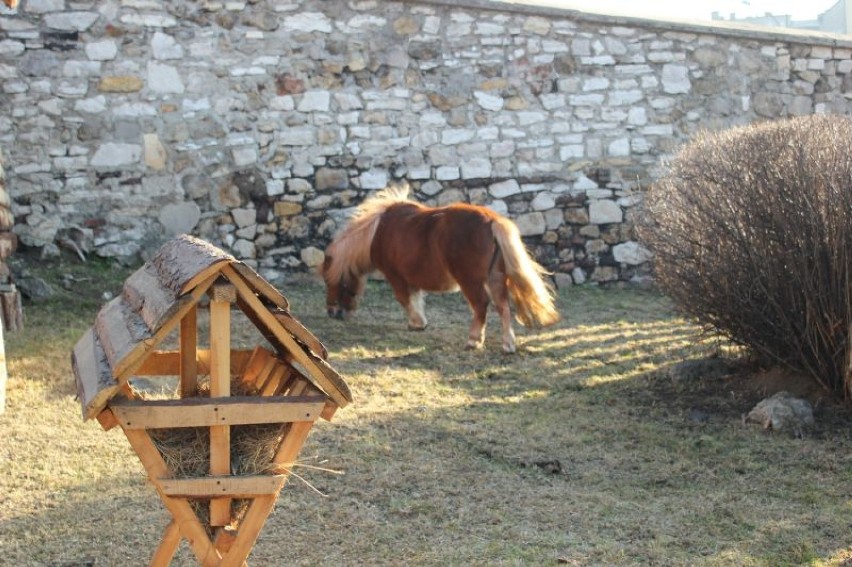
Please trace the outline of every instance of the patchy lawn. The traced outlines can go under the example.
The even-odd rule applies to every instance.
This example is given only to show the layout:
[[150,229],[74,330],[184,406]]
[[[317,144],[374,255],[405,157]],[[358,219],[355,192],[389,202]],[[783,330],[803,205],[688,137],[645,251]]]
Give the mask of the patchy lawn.
[[[579,287],[559,291],[560,324],[540,331],[518,330],[519,354],[501,354],[498,324],[492,313],[485,350],[464,351],[469,312],[460,295],[428,296],[429,329],[411,333],[386,284],[371,281],[362,310],[347,324],[325,318],[323,288],[306,277],[278,286],[291,303],[293,313],[329,347],[330,361],[351,385],[356,402],[315,427],[301,456],[305,465],[285,488],[250,558],[250,565],[724,565],[852,565],[852,450],[850,412],[786,373],[745,367],[721,376],[674,377],[667,369],[685,359],[732,355],[732,348],[702,336],[696,326],[678,317],[666,299],[651,291]],[[53,299],[25,305],[25,330],[5,337],[9,376],[7,410],[0,418],[0,558],[8,565],[146,565],[169,518],[120,431],[103,432],[96,422],[82,422],[70,368],[70,351],[109,293],[116,294],[130,271],[94,261],[84,265],[74,260],[38,262],[23,258],[32,273],[50,280],[57,292]],[[781,388],[793,389],[815,402],[817,426],[800,438],[768,432],[741,419],[759,400]],[[195,565],[192,554],[183,543],[173,565]],[[342,471],[342,475],[311,469],[311,465]]]

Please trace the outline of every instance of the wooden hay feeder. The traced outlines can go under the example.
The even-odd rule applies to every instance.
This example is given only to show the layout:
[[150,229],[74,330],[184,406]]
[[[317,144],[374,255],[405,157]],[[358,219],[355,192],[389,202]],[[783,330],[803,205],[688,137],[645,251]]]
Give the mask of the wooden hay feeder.
[[[71,358],[84,419],[96,418],[105,430],[120,425],[172,518],[149,565],[168,565],[184,538],[202,566],[243,566],[286,480],[317,417],[330,419],[337,408],[346,406],[352,399],[347,385],[325,361],[327,353],[321,342],[290,315],[287,299],[249,267],[219,249],[193,237],[181,236],[165,244],[154,257],[125,281],[122,294],[102,307],[94,324],[77,342]],[[194,427],[209,435],[204,473],[187,478],[176,473],[155,441],[164,431],[185,431]],[[231,434],[235,429],[279,423],[268,463],[252,474],[235,474],[237,454]],[[231,311],[234,303],[273,348],[231,349]],[[131,379],[155,380],[164,377],[179,378],[179,386],[172,399],[145,399],[132,387]],[[209,296],[209,349],[199,345],[199,310],[205,295]],[[158,350],[170,335],[179,350]],[[199,502],[210,504],[199,513]],[[232,501],[248,504],[240,510]],[[199,388],[209,378],[209,389]]]

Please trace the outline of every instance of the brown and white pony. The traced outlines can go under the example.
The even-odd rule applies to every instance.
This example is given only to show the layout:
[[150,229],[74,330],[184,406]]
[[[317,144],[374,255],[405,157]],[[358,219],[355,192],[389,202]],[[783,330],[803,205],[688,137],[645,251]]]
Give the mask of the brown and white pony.
[[502,324],[502,347],[505,352],[515,352],[516,347],[509,299],[514,303],[517,321],[526,326],[548,326],[560,318],[554,304],[554,290],[545,280],[546,270],[529,256],[514,222],[485,207],[459,203],[433,209],[408,199],[408,183],[390,186],[362,203],[349,222],[328,246],[320,272],[327,287],[327,314],[343,320],[355,311],[359,297],[363,294],[367,274],[379,270],[389,283],[397,300],[407,312],[409,329],[421,330],[428,326],[424,311],[424,292],[461,291],[470,305],[472,316],[466,348],[480,348],[483,344],[488,303],[493,301]]

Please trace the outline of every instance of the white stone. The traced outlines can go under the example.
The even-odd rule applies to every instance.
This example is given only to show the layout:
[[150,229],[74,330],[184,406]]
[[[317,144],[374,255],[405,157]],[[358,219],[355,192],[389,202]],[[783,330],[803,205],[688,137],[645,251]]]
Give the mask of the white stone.
[[258,157],[257,149],[254,147],[237,147],[232,150],[232,154],[234,163],[237,167],[243,167],[257,163]]
[[521,126],[527,126],[547,121],[547,116],[544,112],[523,111],[518,113],[518,121]]
[[269,196],[273,196],[282,195],[284,192],[284,181],[279,179],[272,179],[266,181],[266,194]]
[[116,58],[118,51],[115,40],[107,39],[109,40],[104,40],[87,43],[85,45],[85,51],[88,58],[93,61],[108,61]]
[[601,77],[593,77],[583,81],[582,90],[586,92],[591,91],[596,91],[608,89],[611,81],[607,78]]
[[522,236],[533,236],[543,234],[547,228],[547,224],[544,215],[540,212],[533,212],[517,216],[514,220]]
[[541,101],[541,106],[546,110],[555,110],[558,108],[563,108],[565,105],[565,95],[558,93],[547,93],[549,94],[544,94],[539,97]]
[[556,206],[554,195],[545,191],[537,193],[530,204],[530,207],[535,211],[544,211],[552,209]]
[[244,228],[248,226],[256,224],[257,213],[255,209],[238,208],[230,210],[235,224],[238,228]]
[[310,146],[314,144],[316,137],[315,129],[308,127],[285,128],[280,131],[278,133],[279,139],[281,144],[291,146]]
[[474,91],[474,97],[479,105],[486,110],[494,111],[498,111],[502,109],[504,104],[504,99],[500,96],[494,95],[481,91]]
[[469,179],[490,178],[492,171],[492,165],[490,160],[485,158],[473,158],[463,162],[461,166],[461,175],[463,179]]
[[608,149],[608,155],[615,157],[624,157],[630,155],[630,140],[627,138],[622,138],[613,141],[609,144]]
[[441,134],[441,143],[447,145],[454,145],[469,141],[473,139],[475,135],[475,132],[471,130],[461,129],[446,129]]
[[281,26],[282,30],[288,32],[312,32],[331,33],[333,29],[332,21],[324,14],[316,12],[305,12],[284,17]]
[[389,180],[389,175],[387,171],[383,170],[370,170],[362,173],[359,177],[361,189],[381,189],[387,187]]
[[97,150],[92,158],[91,163],[92,167],[117,167],[138,164],[142,156],[142,146],[137,144],[113,143],[103,143]]
[[327,112],[330,107],[331,94],[327,91],[307,91],[302,96],[296,109],[301,112]]
[[517,181],[513,179],[508,180],[492,184],[488,188],[489,194],[496,199],[501,199],[512,195],[521,194],[521,188]]
[[621,207],[615,202],[608,200],[594,200],[589,205],[589,218],[591,224],[606,224],[621,223],[623,220],[623,213]]
[[629,241],[615,245],[612,249],[613,257],[617,262],[632,265],[638,265],[646,262],[652,258],[652,253],[635,241]]
[[319,266],[324,262],[325,256],[323,251],[313,246],[309,246],[300,251],[300,257],[303,263],[310,268],[315,268]]
[[75,102],[74,109],[79,112],[95,114],[101,113],[106,110],[106,97],[103,95],[99,95],[91,98],[79,100]]
[[664,92],[671,94],[685,94],[690,92],[691,88],[691,83],[688,76],[688,69],[685,65],[667,64],[663,66],[661,79]]
[[27,0],[26,7],[26,11],[29,13],[38,14],[42,14],[50,12],[58,12],[65,9],[65,0]]
[[450,180],[455,180],[460,178],[459,168],[454,166],[441,166],[436,169],[436,179],[445,181]]
[[255,243],[245,239],[237,239],[231,246],[232,250],[237,258],[246,259],[255,259],[257,254]]
[[119,20],[123,23],[129,25],[144,27],[161,28],[170,28],[176,26],[177,22],[173,17],[157,14],[124,14]]
[[363,109],[364,105],[363,102],[357,94],[345,92],[334,93],[334,98],[340,111],[347,112],[353,110]]
[[5,39],[5,40],[0,41],[0,56],[15,56],[20,54],[25,51],[25,44],[19,41]]
[[182,94],[185,88],[178,71],[174,66],[172,66],[150,61],[147,66],[147,79],[148,87],[153,91],[162,94]]
[[422,184],[420,191],[426,195],[430,196],[435,196],[443,190],[443,185],[433,179]]
[[636,90],[620,91],[611,91],[609,94],[609,103],[614,106],[629,105],[635,104],[644,98],[644,94],[641,90],[635,89]]
[[97,13],[89,12],[62,12],[60,13],[49,13],[44,17],[44,21],[48,28],[62,31],[77,32],[82,32],[87,30],[98,20],[99,16]]
[[158,31],[154,33],[151,43],[152,53],[155,59],[162,60],[182,59],[184,55],[183,47],[177,43],[173,37],[167,34]]
[[157,110],[154,106],[144,103],[139,102],[135,103],[125,103],[115,108],[113,112],[114,116],[130,118],[141,117],[149,117],[157,115]]
[[647,112],[645,108],[641,107],[632,107],[628,112],[628,119],[627,117],[628,124],[636,126],[641,126],[647,124]]
[[193,201],[179,203],[167,204],[159,212],[158,219],[165,229],[165,235],[170,236],[175,236],[183,234],[189,234],[197,225],[201,216],[201,211],[198,205]]

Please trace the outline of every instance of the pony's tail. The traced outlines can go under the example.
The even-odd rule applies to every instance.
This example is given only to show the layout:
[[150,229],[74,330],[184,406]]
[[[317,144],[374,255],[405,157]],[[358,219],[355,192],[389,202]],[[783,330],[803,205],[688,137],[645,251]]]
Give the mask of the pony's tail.
[[539,327],[551,325],[559,320],[560,316],[555,306],[554,288],[543,278],[549,273],[530,256],[525,247],[516,226],[509,219],[497,218],[492,223],[492,232],[504,259],[509,292],[515,306],[516,317],[520,324],[529,327]]

